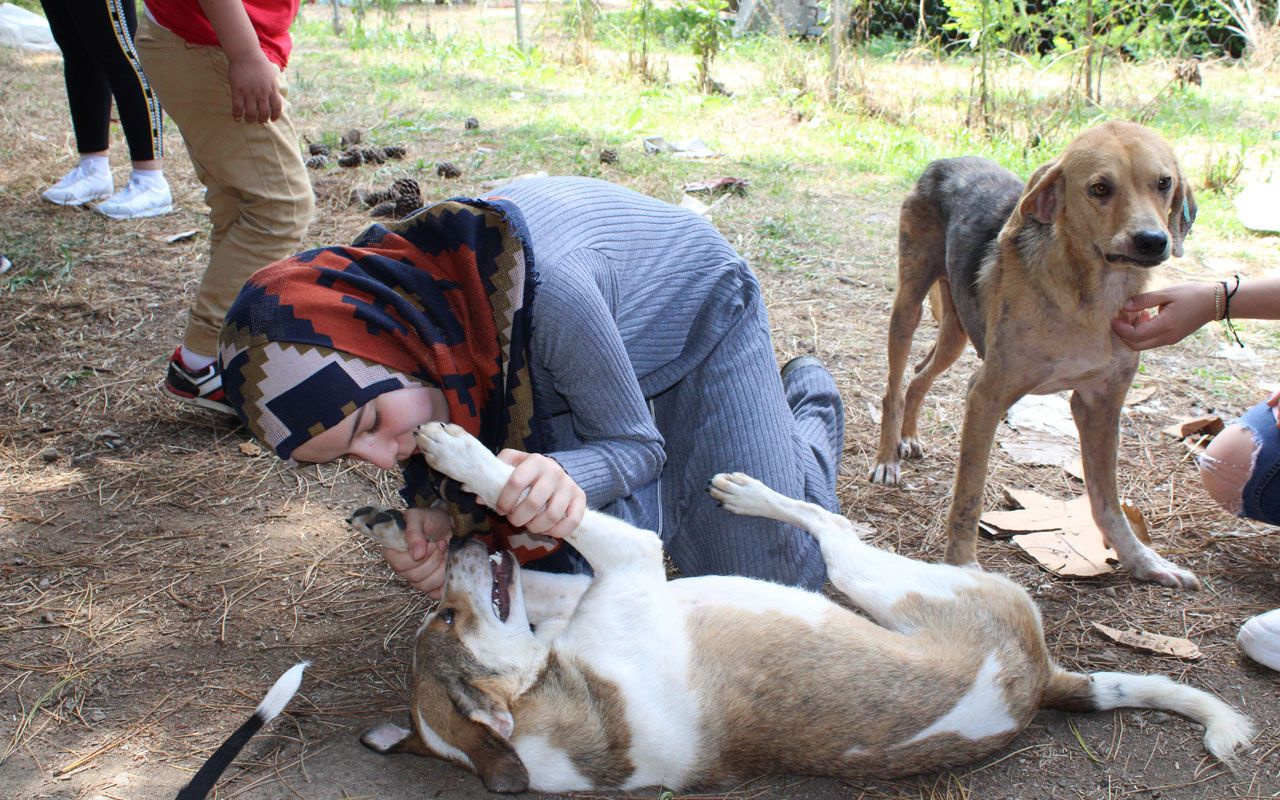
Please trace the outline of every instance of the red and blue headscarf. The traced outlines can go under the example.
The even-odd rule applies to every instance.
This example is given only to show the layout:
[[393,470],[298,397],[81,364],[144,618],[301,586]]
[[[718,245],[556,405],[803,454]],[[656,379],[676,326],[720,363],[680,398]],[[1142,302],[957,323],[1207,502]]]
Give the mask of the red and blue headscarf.
[[[549,452],[552,444],[544,416],[535,408],[528,359],[536,275],[526,227],[517,208],[507,200],[446,200],[398,222],[370,227],[352,244],[308,251],[265,267],[252,276],[229,311],[221,332],[219,353],[226,397],[250,431],[286,460],[299,445],[334,426],[377,395],[407,386],[432,385],[443,390],[450,418],[495,452],[508,447],[528,452]],[[512,548],[522,562],[553,552],[559,541],[519,532],[428,468],[420,454],[404,469],[406,502],[422,508],[443,499],[457,534],[485,536],[491,548]]]

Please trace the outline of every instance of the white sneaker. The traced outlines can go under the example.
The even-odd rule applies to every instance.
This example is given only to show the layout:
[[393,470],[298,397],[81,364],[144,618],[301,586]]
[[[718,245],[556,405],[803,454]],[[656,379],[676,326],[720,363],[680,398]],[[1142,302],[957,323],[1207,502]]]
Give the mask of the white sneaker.
[[166,214],[172,211],[172,198],[169,186],[165,181],[141,181],[136,178],[131,178],[125,187],[94,208],[100,213],[114,219],[130,219],[156,216]]
[[1252,617],[1243,624],[1237,637],[1237,644],[1243,652],[1255,661],[1274,670],[1280,671],[1280,608]]
[[54,204],[77,206],[110,197],[114,189],[112,177],[109,171],[103,172],[87,169],[82,164],[68,173],[60,180],[41,195],[43,199]]

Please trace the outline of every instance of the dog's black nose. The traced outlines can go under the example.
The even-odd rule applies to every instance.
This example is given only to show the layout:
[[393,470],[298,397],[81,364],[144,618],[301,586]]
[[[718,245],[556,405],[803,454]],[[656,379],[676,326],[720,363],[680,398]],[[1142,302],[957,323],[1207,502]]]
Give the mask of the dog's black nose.
[[1168,235],[1162,231],[1156,230],[1144,230],[1133,235],[1133,243],[1137,252],[1142,255],[1147,256],[1163,255],[1168,244]]

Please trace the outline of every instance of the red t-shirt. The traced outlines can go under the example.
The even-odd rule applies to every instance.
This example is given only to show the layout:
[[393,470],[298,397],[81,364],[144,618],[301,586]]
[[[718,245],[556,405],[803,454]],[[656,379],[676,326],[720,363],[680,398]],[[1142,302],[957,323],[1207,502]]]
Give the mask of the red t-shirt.
[[[293,42],[288,31],[299,10],[300,0],[243,0],[243,4],[259,40],[260,46],[267,58],[283,70],[287,65]],[[154,21],[191,44],[205,46],[221,46],[216,33],[197,0],[144,0],[145,10]]]

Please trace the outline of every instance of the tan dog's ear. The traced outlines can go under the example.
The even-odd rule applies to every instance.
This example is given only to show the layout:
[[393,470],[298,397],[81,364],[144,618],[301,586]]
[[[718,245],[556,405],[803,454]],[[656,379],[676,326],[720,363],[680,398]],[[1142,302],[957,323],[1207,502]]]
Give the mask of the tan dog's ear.
[[999,238],[1003,240],[1016,236],[1023,227],[1028,217],[1045,224],[1051,224],[1061,202],[1061,181],[1062,169],[1056,161],[1041,166],[1033,173],[1017,203],[1001,231]]
[[478,726],[483,735],[478,745],[467,752],[485,785],[490,791],[504,793],[521,793],[527,790],[529,781],[527,769],[512,747],[504,740],[500,739],[489,730]]
[[1168,227],[1171,238],[1171,252],[1174,257],[1182,257],[1184,253],[1183,241],[1189,233],[1196,218],[1197,212],[1197,207],[1192,189],[1183,176],[1181,169],[1177,168],[1175,179],[1177,183],[1177,187],[1172,198],[1168,221]]

